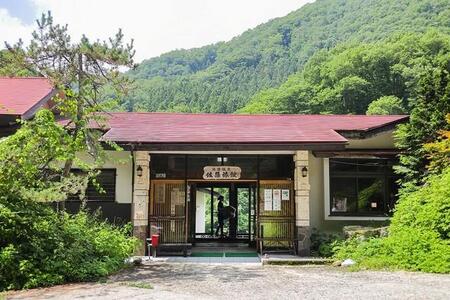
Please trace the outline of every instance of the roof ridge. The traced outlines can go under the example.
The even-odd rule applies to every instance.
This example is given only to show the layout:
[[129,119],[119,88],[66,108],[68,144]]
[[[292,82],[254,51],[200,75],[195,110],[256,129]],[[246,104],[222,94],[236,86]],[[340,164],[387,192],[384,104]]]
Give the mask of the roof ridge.
[[295,117],[301,116],[308,117],[319,117],[317,116],[324,117],[353,117],[384,118],[388,117],[399,118],[408,117],[408,115],[379,115],[347,114],[247,114],[225,113],[214,113],[202,112],[198,113],[180,112],[125,112],[116,111],[112,112],[103,112],[109,114],[127,114],[158,115],[202,115],[215,116],[213,115],[222,116],[248,116],[259,117],[272,116]]
[[0,79],[42,79],[49,80],[49,79],[45,77],[33,76],[22,77],[18,76],[0,76]]

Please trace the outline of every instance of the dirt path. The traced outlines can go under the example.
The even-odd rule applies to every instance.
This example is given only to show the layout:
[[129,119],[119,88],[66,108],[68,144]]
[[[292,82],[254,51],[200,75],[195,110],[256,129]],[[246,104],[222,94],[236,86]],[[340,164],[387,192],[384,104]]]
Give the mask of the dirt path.
[[342,269],[329,267],[296,267],[264,266],[253,264],[238,264],[232,265],[214,264],[154,263],[132,270],[128,270],[118,275],[112,277],[105,283],[73,284],[13,293],[8,295],[6,299],[225,299],[229,300],[240,299],[322,299],[326,298],[343,299],[450,299],[450,275],[442,275],[402,272],[374,272],[370,271],[356,272],[349,272]]

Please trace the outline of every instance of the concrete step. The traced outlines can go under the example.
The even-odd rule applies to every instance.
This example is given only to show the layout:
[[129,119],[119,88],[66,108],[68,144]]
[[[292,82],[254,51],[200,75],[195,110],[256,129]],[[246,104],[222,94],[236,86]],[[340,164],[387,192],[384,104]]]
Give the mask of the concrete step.
[[313,257],[301,257],[293,255],[264,255],[261,259],[262,265],[324,265],[331,264],[333,261],[327,258]]

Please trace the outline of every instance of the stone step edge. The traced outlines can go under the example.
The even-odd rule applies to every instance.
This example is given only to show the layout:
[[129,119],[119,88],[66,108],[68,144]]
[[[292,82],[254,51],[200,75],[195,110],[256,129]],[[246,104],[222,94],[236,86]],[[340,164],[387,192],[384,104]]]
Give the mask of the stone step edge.
[[274,258],[261,258],[261,261],[262,265],[330,265],[334,262],[333,261],[332,259],[320,258],[302,259]]

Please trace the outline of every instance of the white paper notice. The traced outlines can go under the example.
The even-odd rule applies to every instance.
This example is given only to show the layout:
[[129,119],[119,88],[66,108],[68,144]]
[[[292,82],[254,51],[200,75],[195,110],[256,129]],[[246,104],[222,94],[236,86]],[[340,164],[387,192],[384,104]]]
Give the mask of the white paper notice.
[[281,197],[283,201],[289,201],[290,199],[290,193],[289,189],[283,189],[281,193]]
[[273,199],[274,201],[278,201],[281,200],[281,190],[277,189],[274,189],[273,192]]
[[264,192],[264,210],[268,211],[272,211],[273,210],[272,205],[272,189],[265,189]]
[[274,189],[273,192],[273,210],[276,211],[280,211],[281,209],[281,190],[279,189]]
[[274,197],[273,202],[273,211],[281,211],[281,198],[277,198],[276,200]]
[[155,185],[155,193],[156,203],[163,204],[161,203],[165,203],[165,184],[161,184],[159,185]]
[[178,203],[178,189],[173,189],[171,192],[171,201],[170,201],[172,205],[177,205]]

